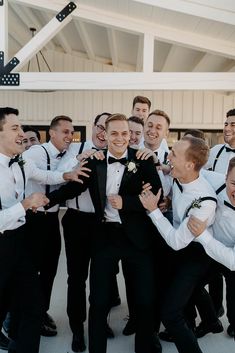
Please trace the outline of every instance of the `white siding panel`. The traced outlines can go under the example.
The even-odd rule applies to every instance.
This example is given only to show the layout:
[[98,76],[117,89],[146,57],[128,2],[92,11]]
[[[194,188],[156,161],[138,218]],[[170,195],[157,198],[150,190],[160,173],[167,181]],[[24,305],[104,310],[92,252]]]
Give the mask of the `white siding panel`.
[[[227,95],[219,92],[197,91],[157,91],[153,92],[147,91],[113,91],[78,91],[38,92],[0,91],[0,98],[1,106],[10,106],[18,108],[20,112],[20,118],[23,124],[38,124],[44,125],[49,124],[50,120],[57,115],[62,114],[70,116],[76,125],[86,125],[90,129],[93,120],[96,115],[104,111],[115,112],[122,112],[129,117],[131,113],[132,103],[133,98],[137,95],[145,95],[152,100],[152,105],[151,110],[158,109],[162,109],[171,117],[171,128],[187,128],[222,129],[224,118],[227,111],[235,107],[235,94],[231,95]],[[88,137],[91,131],[87,131]]]

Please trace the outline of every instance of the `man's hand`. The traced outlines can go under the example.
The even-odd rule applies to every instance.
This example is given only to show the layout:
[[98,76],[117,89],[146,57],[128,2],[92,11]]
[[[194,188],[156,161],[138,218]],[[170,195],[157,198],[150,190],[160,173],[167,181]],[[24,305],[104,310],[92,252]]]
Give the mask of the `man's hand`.
[[139,195],[140,200],[143,206],[150,212],[151,212],[157,209],[158,207],[158,203],[160,199],[161,195],[161,190],[160,188],[157,194],[158,195],[154,195],[151,190],[143,191],[142,191],[141,195]]
[[37,208],[45,206],[49,203],[49,199],[47,198],[45,194],[39,192],[35,192],[23,200],[21,203],[25,210],[28,210],[30,207],[35,212]]
[[162,212],[166,212],[170,206],[171,204],[171,199],[167,197],[164,197],[163,201],[159,204],[159,208],[161,211]]
[[189,218],[187,225],[187,226],[190,231],[194,236],[195,237],[197,237],[201,235],[207,227],[207,219],[204,221],[199,220],[199,219],[192,215]]
[[101,150],[99,151],[95,151],[95,152],[91,157],[92,159],[95,158],[98,160],[104,160],[105,158],[104,152]]
[[171,167],[169,165],[165,164],[159,164],[161,165],[157,167],[157,170],[162,170],[162,171],[164,174],[165,175],[169,174],[171,170]]
[[79,176],[90,177],[90,175],[85,172],[91,172],[91,169],[84,167],[84,165],[88,162],[86,161],[82,161],[78,167],[72,171],[71,172],[67,172],[63,174],[63,177],[65,181],[73,181],[81,183],[83,183],[83,182],[80,178],[79,180]]
[[116,209],[120,210],[120,208],[121,210],[123,205],[122,198],[120,195],[109,195],[108,198],[108,200],[113,208]]
[[88,158],[92,156],[92,155],[96,153],[96,150],[94,149],[89,149],[91,150],[87,150],[78,155],[76,156],[78,157],[76,157],[79,162],[83,161]]
[[157,163],[158,161],[158,159],[155,153],[151,150],[147,148],[142,148],[144,149],[139,149],[136,154],[137,159],[146,160],[150,158],[151,157],[153,157],[154,163]]

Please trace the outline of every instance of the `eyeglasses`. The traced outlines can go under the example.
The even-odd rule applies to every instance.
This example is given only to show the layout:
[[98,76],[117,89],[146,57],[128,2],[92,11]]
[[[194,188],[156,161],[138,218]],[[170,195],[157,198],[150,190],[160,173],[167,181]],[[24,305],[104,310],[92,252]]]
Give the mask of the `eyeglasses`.
[[99,132],[104,132],[105,131],[105,127],[101,125],[97,124],[96,127]]

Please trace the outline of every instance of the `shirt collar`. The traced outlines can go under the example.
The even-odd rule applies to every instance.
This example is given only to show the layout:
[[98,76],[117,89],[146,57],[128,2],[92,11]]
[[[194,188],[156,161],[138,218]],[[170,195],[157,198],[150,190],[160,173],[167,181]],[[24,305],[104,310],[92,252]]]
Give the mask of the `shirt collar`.
[[60,152],[53,144],[50,140],[47,144],[48,148],[48,149],[50,153],[53,158],[56,158],[57,156]]
[[8,167],[10,159],[12,158],[10,157],[5,155],[1,153],[0,154],[0,164],[1,164],[6,167]]
[[[128,151],[126,150],[123,155],[119,157],[118,159],[123,158],[127,158],[128,156]],[[107,154],[107,161],[109,156],[110,156],[116,159],[118,158],[116,157],[113,155],[108,151]]]

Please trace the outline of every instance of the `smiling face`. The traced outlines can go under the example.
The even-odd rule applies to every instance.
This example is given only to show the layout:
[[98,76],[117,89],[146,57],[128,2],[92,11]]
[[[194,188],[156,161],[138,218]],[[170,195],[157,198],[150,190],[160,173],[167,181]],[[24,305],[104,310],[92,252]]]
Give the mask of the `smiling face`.
[[229,116],[226,120],[224,125],[223,136],[224,134],[224,139],[225,143],[227,143],[233,148],[235,148],[235,116],[233,115],[234,116]]
[[163,116],[153,114],[149,116],[145,124],[144,129],[144,138],[146,147],[147,147],[154,151],[154,150],[158,149],[163,139],[167,137],[169,131],[168,127],[169,128],[168,124],[166,120]]
[[92,132],[92,141],[96,148],[100,149],[104,149],[107,145],[107,142],[105,138],[105,122],[108,117],[108,115],[102,115],[93,127]]
[[149,107],[147,103],[136,103],[133,108],[131,113],[132,113],[133,116],[136,116],[140,118],[145,122],[149,114]]
[[57,149],[61,152],[68,149],[73,139],[74,129],[72,123],[68,121],[64,120],[60,120],[57,125],[49,130],[50,138],[50,140]]
[[34,131],[27,131],[23,134],[25,134],[25,138],[23,139],[23,143],[25,150],[27,150],[33,145],[39,145],[40,143],[36,134]]
[[113,156],[117,158],[119,158],[123,155],[127,148],[129,143],[130,138],[130,134],[128,122],[124,120],[113,120],[115,121],[110,121],[106,129],[106,136],[108,145],[108,149]]
[[226,191],[229,199],[232,205],[235,206],[235,167],[233,167],[228,173],[226,180]]
[[0,152],[6,155],[7,156],[11,157],[15,155],[20,154],[24,151],[24,148],[22,142],[24,137],[24,133],[21,127],[21,125],[18,118],[15,114],[10,114],[5,116],[5,122],[2,127],[2,129],[0,132]]
[[143,135],[143,126],[140,124],[133,121],[129,121],[130,134],[130,138],[129,145],[131,146],[135,145],[139,145],[142,137]]

